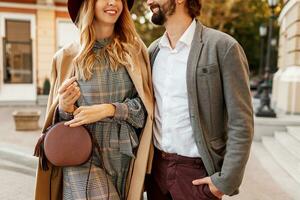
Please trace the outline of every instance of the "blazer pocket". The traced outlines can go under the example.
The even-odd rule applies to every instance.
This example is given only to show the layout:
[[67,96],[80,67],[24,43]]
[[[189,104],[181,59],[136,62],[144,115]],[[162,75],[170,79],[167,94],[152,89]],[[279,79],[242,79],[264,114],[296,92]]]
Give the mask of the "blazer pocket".
[[198,66],[197,71],[197,75],[198,75],[202,76],[211,74],[216,73],[217,73],[219,69],[218,68],[218,64],[209,64],[211,65],[202,66]]

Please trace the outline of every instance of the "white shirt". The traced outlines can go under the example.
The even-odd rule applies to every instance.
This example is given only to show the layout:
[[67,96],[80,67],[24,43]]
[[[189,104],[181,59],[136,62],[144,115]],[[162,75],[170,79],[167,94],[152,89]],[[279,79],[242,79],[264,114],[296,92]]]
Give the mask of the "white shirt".
[[196,27],[196,21],[194,20],[178,41],[174,49],[171,48],[167,33],[164,34],[159,44],[160,50],[155,60],[153,68],[153,82],[156,101],[155,105],[154,134],[154,145],[161,150],[168,153],[176,153],[179,155],[190,157],[200,157],[193,134],[192,128],[190,122],[188,102],[186,78],[187,62],[191,47],[192,41]]

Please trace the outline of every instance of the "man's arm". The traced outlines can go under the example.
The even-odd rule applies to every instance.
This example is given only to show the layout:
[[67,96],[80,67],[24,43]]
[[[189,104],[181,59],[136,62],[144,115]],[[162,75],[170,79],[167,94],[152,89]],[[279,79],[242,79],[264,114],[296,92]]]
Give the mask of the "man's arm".
[[223,83],[224,97],[228,115],[228,121],[227,125],[228,131],[228,138],[226,148],[226,152],[221,172],[214,173],[211,177],[213,184],[222,192],[228,195],[232,195],[238,188],[241,184],[246,164],[248,160],[253,136],[253,112],[251,96],[249,84],[249,70],[247,60],[244,52],[241,46],[236,42],[230,46],[220,64],[221,72]]

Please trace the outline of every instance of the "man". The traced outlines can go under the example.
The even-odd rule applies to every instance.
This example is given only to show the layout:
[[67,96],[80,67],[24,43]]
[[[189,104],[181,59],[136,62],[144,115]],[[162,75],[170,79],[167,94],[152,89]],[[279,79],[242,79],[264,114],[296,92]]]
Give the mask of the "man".
[[200,15],[201,5],[200,0],[146,0],[153,14],[152,23],[166,27],[166,33],[150,46],[149,50],[153,74],[153,82],[156,102],[155,107],[154,141],[155,151],[152,172],[147,181],[148,200],[156,200],[173,199],[196,200],[221,199],[224,194],[232,196],[238,193],[238,189],[242,181],[246,163],[248,159],[253,135],[253,112],[249,86],[249,71],[246,57],[242,48],[235,39],[224,33],[206,27],[194,18]]

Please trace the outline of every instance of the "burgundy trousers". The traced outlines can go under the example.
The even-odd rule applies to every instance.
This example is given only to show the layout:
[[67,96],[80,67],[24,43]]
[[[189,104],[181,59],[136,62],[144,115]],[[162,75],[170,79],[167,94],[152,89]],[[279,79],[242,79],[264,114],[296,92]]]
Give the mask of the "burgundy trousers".
[[169,154],[155,149],[152,172],[146,179],[146,187],[148,200],[220,200],[212,194],[207,184],[203,185],[196,186],[192,184],[192,181],[196,179],[200,179],[208,176],[207,172],[201,159],[199,158],[192,158],[176,155],[178,154]]

